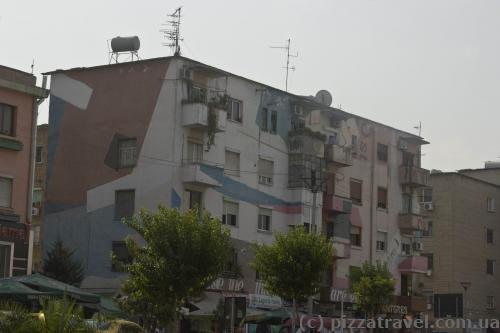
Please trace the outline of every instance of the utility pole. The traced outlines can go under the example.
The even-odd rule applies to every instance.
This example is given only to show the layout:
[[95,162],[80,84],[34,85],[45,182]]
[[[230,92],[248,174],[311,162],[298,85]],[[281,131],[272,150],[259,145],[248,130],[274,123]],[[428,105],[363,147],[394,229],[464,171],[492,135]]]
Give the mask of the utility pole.
[[285,90],[286,91],[288,91],[288,83],[289,71],[291,70],[295,70],[295,66],[290,66],[290,57],[298,57],[298,52],[295,54],[290,54],[290,46],[291,40],[290,37],[287,41],[287,45],[285,46],[271,46],[271,48],[280,49],[286,50],[287,54],[286,67],[284,67],[286,70]]
[[183,40],[180,33],[181,17],[181,10],[182,6],[175,10],[173,14],[167,15],[172,18],[166,22],[168,23],[163,24],[169,27],[168,28],[159,30],[164,34],[165,38],[169,40],[169,42],[162,45],[170,47],[174,50],[174,56],[179,56],[181,55],[179,42]]

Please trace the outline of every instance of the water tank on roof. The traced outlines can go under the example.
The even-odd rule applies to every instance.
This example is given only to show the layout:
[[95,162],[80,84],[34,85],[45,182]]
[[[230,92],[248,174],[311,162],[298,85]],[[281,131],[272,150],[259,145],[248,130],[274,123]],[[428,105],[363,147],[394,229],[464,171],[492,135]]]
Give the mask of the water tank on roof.
[[121,52],[134,52],[139,50],[140,46],[140,41],[138,37],[136,36],[132,36],[130,37],[116,37],[111,40],[111,45],[112,51],[116,53]]

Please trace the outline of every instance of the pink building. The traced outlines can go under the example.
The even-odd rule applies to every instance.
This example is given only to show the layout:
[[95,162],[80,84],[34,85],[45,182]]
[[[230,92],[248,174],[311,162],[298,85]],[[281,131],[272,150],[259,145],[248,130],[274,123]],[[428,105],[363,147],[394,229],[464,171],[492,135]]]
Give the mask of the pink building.
[[32,192],[35,146],[36,124],[38,106],[48,95],[48,90],[36,86],[36,77],[30,74],[0,65],[0,277],[31,274],[33,236],[30,231],[32,198]]

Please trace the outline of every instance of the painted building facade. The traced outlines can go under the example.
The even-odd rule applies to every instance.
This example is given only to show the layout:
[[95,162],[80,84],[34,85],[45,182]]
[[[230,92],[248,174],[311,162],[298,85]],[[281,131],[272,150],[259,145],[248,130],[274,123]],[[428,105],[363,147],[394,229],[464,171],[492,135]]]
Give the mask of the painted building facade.
[[[336,266],[326,279],[331,287],[346,289],[349,266],[359,266],[366,260],[387,260],[400,285],[401,276],[417,272],[422,260],[411,251],[401,256],[401,245],[405,240],[399,229],[404,223],[410,248],[414,241],[413,232],[424,227],[417,210],[415,188],[427,185],[426,171],[420,168],[420,145],[427,143],[417,136],[388,127],[325,105],[310,97],[294,95],[182,57],[169,57],[111,65],[52,72],[46,200],[44,226],[44,245],[59,237],[74,247],[86,270],[83,288],[111,292],[119,287],[121,273],[112,271],[111,253],[121,251],[123,237],[132,233],[120,221],[120,217],[129,216],[142,207],[154,209],[160,204],[181,209],[198,206],[221,218],[230,230],[243,284],[239,289],[255,299],[276,304],[276,299],[267,298],[254,272],[246,265],[251,259],[250,244],[256,241],[266,243],[273,241],[272,230],[285,231],[297,226],[323,231],[335,240]],[[377,231],[386,232],[385,250],[377,251]],[[385,206],[378,205],[379,195],[385,189]]]
[[38,104],[48,96],[48,91],[36,86],[36,77],[30,74],[0,65],[0,277],[6,277],[31,274],[33,234],[30,229],[33,174],[35,149],[34,145]]
[[428,208],[431,226],[422,238],[424,253],[429,259],[429,274],[419,278],[418,291],[427,296],[430,304],[428,313],[430,318],[465,318],[474,320],[483,319],[500,319],[500,313],[497,303],[500,298],[500,276],[497,267],[500,257],[500,253],[497,203],[500,199],[500,168],[483,168],[485,169],[463,170],[456,172],[437,172],[431,174],[433,190],[424,196],[423,206]]

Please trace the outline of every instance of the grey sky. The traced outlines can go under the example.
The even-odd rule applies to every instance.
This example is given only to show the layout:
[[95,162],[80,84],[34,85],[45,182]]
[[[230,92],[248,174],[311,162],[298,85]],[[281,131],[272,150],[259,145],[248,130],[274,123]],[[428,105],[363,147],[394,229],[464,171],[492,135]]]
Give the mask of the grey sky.
[[[423,121],[422,135],[432,143],[424,148],[423,166],[447,170],[482,167],[484,160],[497,160],[500,155],[500,115],[498,111],[500,107],[500,0],[428,0],[260,1],[211,0],[145,1],[92,0],[80,1],[33,1],[3,1],[0,11],[0,64],[28,71],[34,57],[36,74],[55,69],[106,64],[108,60],[106,40],[118,35],[138,35],[141,39],[140,57],[146,58],[170,55],[171,51],[161,45],[163,39],[159,31],[168,14],[181,4],[184,13],[182,29],[185,41],[182,45],[183,55],[279,88],[284,88],[284,53],[268,46],[283,45],[289,36],[292,40],[292,49],[299,52],[299,58],[292,60],[297,70],[291,74],[289,91],[299,94],[313,94],[320,89],[326,89],[333,93],[335,106],[341,105],[344,110],[414,133],[413,126]],[[44,103],[40,120],[46,123],[48,103]]]

